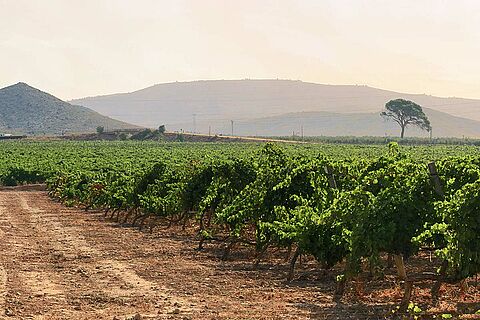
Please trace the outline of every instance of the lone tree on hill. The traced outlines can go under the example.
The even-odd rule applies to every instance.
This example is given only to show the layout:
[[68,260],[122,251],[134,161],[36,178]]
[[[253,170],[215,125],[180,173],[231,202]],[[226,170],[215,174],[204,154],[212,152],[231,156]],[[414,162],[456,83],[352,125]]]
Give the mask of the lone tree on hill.
[[421,106],[411,101],[402,99],[396,99],[390,101],[386,103],[385,107],[386,111],[382,111],[380,115],[384,118],[388,120],[390,119],[397,123],[401,128],[401,138],[405,137],[404,136],[405,128],[410,125],[416,126],[423,130],[430,132],[432,129],[430,122],[427,117],[423,111]]

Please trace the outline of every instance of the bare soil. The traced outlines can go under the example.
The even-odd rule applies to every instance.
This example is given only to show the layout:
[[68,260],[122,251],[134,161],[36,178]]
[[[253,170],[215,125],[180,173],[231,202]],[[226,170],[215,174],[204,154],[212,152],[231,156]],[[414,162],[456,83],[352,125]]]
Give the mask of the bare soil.
[[[141,232],[137,229],[106,220],[101,212],[86,212],[80,209],[68,208],[51,200],[41,188],[21,189],[0,189],[0,319],[252,319],[385,319],[401,298],[401,289],[394,276],[394,271],[378,280],[371,281],[361,290],[349,290],[341,302],[333,302],[336,270],[322,271],[315,262],[304,258],[292,282],[285,281],[288,264],[283,261],[284,252],[270,252],[260,266],[254,266],[252,249],[247,247],[235,248],[229,261],[221,261],[222,244],[207,244],[205,250],[196,251],[197,243],[194,239],[194,230],[159,227],[153,233]],[[428,294],[430,283],[416,284],[412,299],[431,314],[444,312],[465,313],[467,318],[475,318],[474,312],[480,308],[480,291],[476,282],[472,279],[466,292],[453,285],[443,285],[441,292],[442,296],[439,304],[433,305]],[[411,263],[420,268],[427,257]]]
[[[246,142],[261,143],[270,142],[296,144],[305,144],[307,143],[297,140],[290,140],[266,138],[241,136],[219,135],[214,135],[186,132],[182,133],[174,132],[165,132],[162,137],[163,141],[170,142],[174,142],[178,141],[180,135],[185,142]],[[62,140],[85,141],[105,140],[110,141],[120,140],[119,136],[121,132],[126,132],[130,133],[143,131],[140,129],[134,131],[130,130],[117,130],[113,132],[106,132],[101,134],[93,133],[74,134],[70,135],[50,137],[45,137],[41,136],[37,137],[28,137],[29,140],[41,141]],[[309,144],[314,144],[313,142],[309,142]],[[151,138],[157,140],[159,138]]]

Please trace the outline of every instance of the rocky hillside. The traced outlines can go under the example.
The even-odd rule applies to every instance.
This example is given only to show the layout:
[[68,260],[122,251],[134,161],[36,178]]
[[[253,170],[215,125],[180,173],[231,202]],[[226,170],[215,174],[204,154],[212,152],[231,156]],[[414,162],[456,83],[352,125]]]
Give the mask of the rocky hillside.
[[104,116],[92,110],[82,106],[73,105],[30,86],[24,83],[19,83],[14,85],[0,89],[0,133],[15,133],[41,135],[45,134],[50,135],[59,135],[65,133],[74,133],[95,131],[98,126],[102,126],[106,129],[122,129],[135,127],[133,125]]

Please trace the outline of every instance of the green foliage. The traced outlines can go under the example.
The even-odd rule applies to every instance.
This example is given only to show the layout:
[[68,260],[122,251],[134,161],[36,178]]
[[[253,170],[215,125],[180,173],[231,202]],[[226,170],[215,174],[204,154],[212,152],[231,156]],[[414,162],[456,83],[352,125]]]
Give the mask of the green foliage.
[[[195,219],[202,239],[215,239],[218,233],[255,244],[259,250],[269,247],[297,247],[300,253],[313,256],[326,269],[345,262],[346,268],[342,274],[347,279],[361,271],[362,261],[377,261],[383,253],[412,256],[422,247],[430,247],[448,267],[449,275],[459,280],[480,272],[480,219],[480,162],[473,149],[471,155],[449,157],[459,149],[407,149],[392,143],[387,148],[320,145],[316,146],[290,146],[242,144],[164,144],[126,141],[126,142],[54,143],[3,143],[0,152],[0,176],[3,186],[47,181],[50,195],[67,204],[110,210],[121,210],[170,219],[177,215]],[[425,161],[436,158],[438,174],[446,197],[436,195]]]
[[405,137],[404,136],[404,131],[407,126],[412,125],[416,126],[422,129],[430,132],[432,128],[430,122],[420,106],[412,101],[401,99],[396,99],[390,101],[386,103],[385,108],[386,110],[381,112],[381,116],[386,119],[390,119],[398,124],[401,128],[401,138]]
[[43,172],[36,170],[14,167],[10,168],[7,168],[5,173],[1,177],[1,184],[7,186],[15,186],[25,184],[36,183],[40,183],[45,181],[45,175]]
[[446,246],[438,252],[440,257],[448,261],[450,270],[454,277],[461,279],[475,275],[480,272],[480,240],[479,236],[480,232],[480,179],[472,183],[466,184],[453,195],[449,201],[445,201],[438,204],[438,209],[442,218],[443,234],[445,240]]
[[158,128],[159,129],[153,130],[147,128],[134,134],[129,138],[132,140],[142,141],[153,140],[161,140],[163,139],[163,135],[165,132],[165,126],[163,125]]
[[132,135],[130,139],[133,140],[139,140],[137,141],[147,140],[151,139],[154,135],[154,132],[150,129],[147,128],[139,132]]

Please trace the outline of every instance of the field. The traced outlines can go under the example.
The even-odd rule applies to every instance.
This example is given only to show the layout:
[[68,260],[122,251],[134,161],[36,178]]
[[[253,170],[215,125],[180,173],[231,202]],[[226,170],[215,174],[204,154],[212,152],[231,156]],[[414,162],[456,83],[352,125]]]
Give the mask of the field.
[[[0,247],[3,253],[0,262],[0,311],[12,318],[57,319],[126,319],[138,313],[145,319],[292,319],[477,318],[480,308],[480,288],[476,279],[480,269],[480,159],[478,146],[421,146],[308,144],[304,145],[235,143],[75,142],[21,142],[5,141],[0,144],[0,178],[4,188],[0,193]],[[47,191],[25,190],[17,185],[47,184]]]

